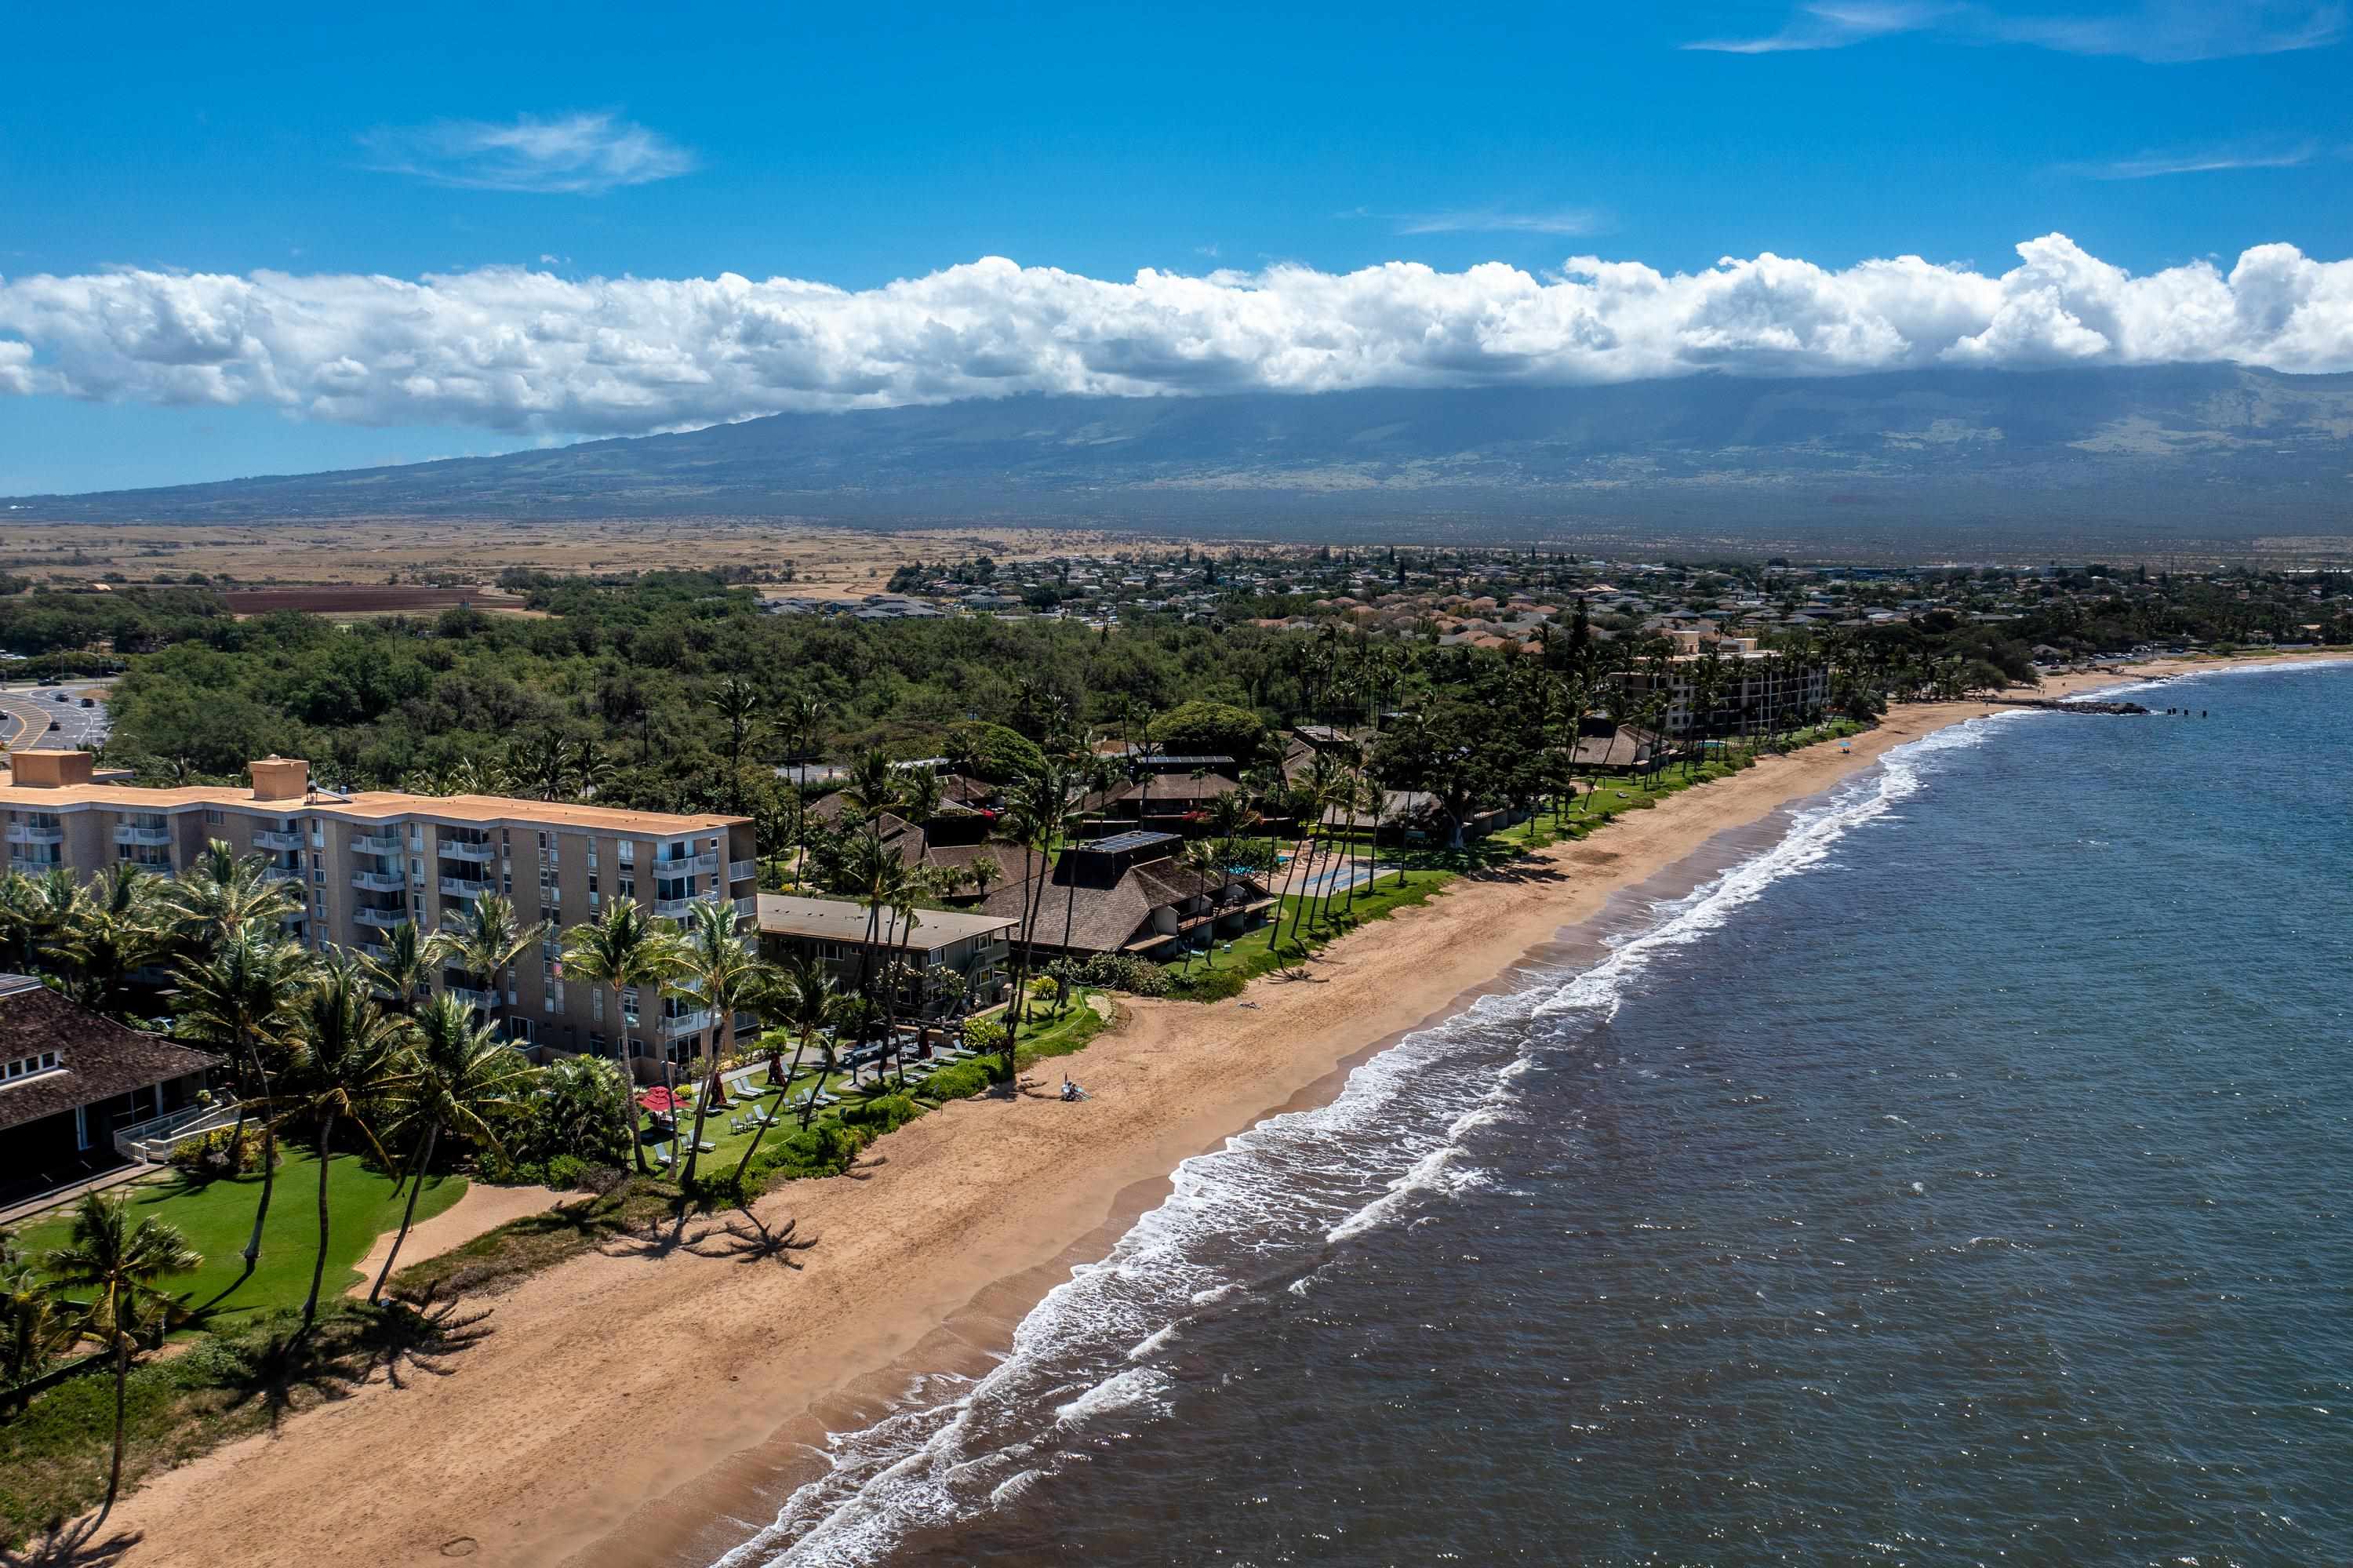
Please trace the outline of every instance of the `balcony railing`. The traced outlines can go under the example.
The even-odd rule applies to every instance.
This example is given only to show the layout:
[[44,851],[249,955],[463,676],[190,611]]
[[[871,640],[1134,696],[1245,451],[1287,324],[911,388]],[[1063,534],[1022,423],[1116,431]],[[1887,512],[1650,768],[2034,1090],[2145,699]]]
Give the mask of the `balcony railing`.
[[267,867],[262,874],[263,880],[267,883],[301,882],[304,874],[299,868],[277,867]]
[[504,1000],[495,991],[452,985],[446,988],[447,994],[462,1004],[486,1012],[500,1008]]
[[489,841],[472,841],[444,838],[438,840],[438,853],[447,858],[480,863],[486,863],[496,855],[496,846]]
[[755,879],[758,872],[757,860],[741,860],[730,862],[728,875],[731,883]]
[[715,889],[683,898],[657,900],[653,907],[656,916],[682,920],[691,917],[695,906],[704,904],[725,904],[729,901],[722,891]]
[[258,849],[281,852],[301,850],[303,846],[303,837],[301,832],[280,830],[259,830],[252,834],[253,846]]
[[404,910],[363,906],[353,910],[353,919],[361,924],[386,930],[394,929],[408,923],[408,914]]
[[152,846],[168,846],[173,841],[173,832],[167,827],[148,827],[125,824],[115,827],[113,834],[114,842],[120,844]]
[[355,835],[350,841],[350,847],[354,853],[396,855],[403,853],[404,846],[401,835],[396,832]]
[[474,899],[494,891],[494,885],[489,882],[444,875],[439,878],[439,890],[445,895],[469,899]]
[[407,885],[406,874],[400,872],[359,871],[353,874],[351,880],[353,886],[363,890],[381,892],[396,892],[405,890]]
[[652,871],[657,876],[687,874],[717,871],[720,857],[716,852],[707,852],[695,855],[655,860],[652,863]]
[[62,827],[50,828],[22,824],[10,824],[6,832],[6,842],[13,843],[41,845],[56,845],[63,843],[64,832]]
[[711,1026],[712,1015],[709,1010],[697,1010],[693,1012],[666,1016],[661,1021],[661,1033],[664,1038],[670,1039],[701,1032]]

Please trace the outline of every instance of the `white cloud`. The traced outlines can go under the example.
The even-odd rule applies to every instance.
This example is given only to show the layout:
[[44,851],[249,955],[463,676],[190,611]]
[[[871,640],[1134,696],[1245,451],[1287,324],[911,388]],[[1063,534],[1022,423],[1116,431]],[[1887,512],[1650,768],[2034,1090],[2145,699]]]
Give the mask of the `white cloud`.
[[2296,167],[2311,162],[2319,154],[2316,143],[2306,142],[2292,146],[2263,146],[2244,144],[2169,152],[2152,152],[2113,161],[2060,165],[2060,171],[2105,180],[2133,180],[2188,174]]
[[1582,236],[1595,233],[1604,225],[1601,214],[1587,209],[1515,210],[1484,207],[1403,216],[1398,219],[1397,233],[1407,235],[1460,232],[1482,233],[1515,232],[1561,236]]
[[524,115],[510,124],[448,120],[414,127],[380,129],[361,138],[380,168],[459,187],[549,194],[600,194],[621,186],[646,184],[691,173],[697,165],[693,154],[656,132],[604,111],[541,119]]
[[2137,4],[2077,15],[2019,16],[1962,0],[1809,0],[1778,33],[1754,37],[1697,40],[1683,46],[1690,49],[1747,54],[1840,48],[1897,34],[1928,33],[1965,42],[2021,44],[2080,55],[2125,57],[2150,63],[2175,63],[2295,51],[2331,45],[2347,35],[2346,5],[2294,0],[2145,0]]
[[1621,382],[1694,374],[1832,375],[1949,364],[1998,366],[2231,361],[2301,372],[2353,370],[2353,261],[2316,261],[2284,243],[2250,249],[2227,271],[2204,260],[2137,277],[2053,233],[2017,247],[2021,264],[1999,275],[1906,256],[1834,270],[1768,254],[1687,274],[1579,256],[1549,278],[1495,262],[1451,272],[1398,261],[1337,275],[1293,265],[1188,276],[1149,270],[1117,282],[992,258],[861,291],[792,279],[568,279],[515,267],[405,280],[345,274],[180,274],[146,270],[0,279],[0,392],[161,403],[275,406],[299,417],[361,424],[463,424],[522,433],[630,433],[701,425],[787,409],[839,409],[1038,392],[1138,396],[1243,390]]

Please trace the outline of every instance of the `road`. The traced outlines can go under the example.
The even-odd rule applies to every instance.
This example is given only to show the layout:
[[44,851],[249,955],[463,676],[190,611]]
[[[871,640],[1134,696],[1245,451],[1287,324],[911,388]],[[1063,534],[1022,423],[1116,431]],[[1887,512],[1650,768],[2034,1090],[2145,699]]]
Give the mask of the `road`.
[[[11,748],[95,749],[106,741],[110,723],[105,704],[106,682],[73,681],[50,688],[26,683],[0,686],[0,745]],[[85,695],[98,699],[94,705],[85,709],[79,703]]]

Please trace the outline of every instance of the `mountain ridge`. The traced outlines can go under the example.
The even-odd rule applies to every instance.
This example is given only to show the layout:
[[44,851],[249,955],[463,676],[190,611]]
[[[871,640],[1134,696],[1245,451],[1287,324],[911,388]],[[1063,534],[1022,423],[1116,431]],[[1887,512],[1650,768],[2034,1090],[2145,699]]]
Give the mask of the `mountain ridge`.
[[1932,370],[1769,380],[1716,375],[1608,387],[1375,390],[1113,399],[1039,395],[845,413],[783,414],[674,434],[617,438],[491,457],[74,495],[9,498],[24,521],[255,522],[353,518],[765,518],[881,526],[965,521],[1310,535],[1335,528],[1505,535],[1563,518],[1615,530],[1725,533],[1917,529],[1991,537],[2071,530],[2085,537],[2251,537],[2258,534],[2353,532],[2353,375],[2301,376],[2229,365],[2119,369]]

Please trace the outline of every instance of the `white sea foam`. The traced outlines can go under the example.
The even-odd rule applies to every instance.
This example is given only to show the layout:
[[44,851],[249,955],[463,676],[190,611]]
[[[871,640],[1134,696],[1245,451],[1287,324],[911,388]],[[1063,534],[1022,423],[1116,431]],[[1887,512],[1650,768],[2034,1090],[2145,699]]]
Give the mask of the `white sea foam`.
[[1891,752],[1825,802],[1797,812],[1780,841],[1682,898],[1661,905],[1647,928],[1615,942],[1603,960],[1581,972],[1532,971],[1525,989],[1482,998],[1447,1022],[1414,1033],[1358,1066],[1329,1105],[1271,1118],[1176,1169],[1168,1200],[1140,1218],[1101,1263],[1079,1266],[1018,1325],[1007,1357],[978,1381],[942,1380],[928,1396],[863,1429],[828,1436],[829,1470],[788,1498],[773,1524],[718,1560],[721,1568],[871,1563],[912,1530],[941,1526],[1012,1499],[1053,1472],[1064,1443],[1079,1445],[1102,1415],[1148,1422],[1167,1407],[1172,1383],[1150,1363],[1189,1317],[1288,1293],[1306,1297],[1306,1266],[1339,1244],[1359,1246],[1388,1224],[1416,1224],[1494,1179],[1474,1161],[1480,1131],[1514,1113],[1519,1076],[1537,1068],[1535,1054],[1609,1019],[1647,969],[1719,927],[1778,881],[1823,864],[1848,831],[1892,813],[1924,786],[1923,767],[1936,753],[1983,744],[2001,717],[1951,727]]

